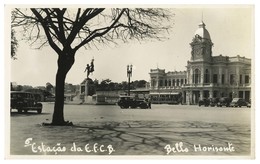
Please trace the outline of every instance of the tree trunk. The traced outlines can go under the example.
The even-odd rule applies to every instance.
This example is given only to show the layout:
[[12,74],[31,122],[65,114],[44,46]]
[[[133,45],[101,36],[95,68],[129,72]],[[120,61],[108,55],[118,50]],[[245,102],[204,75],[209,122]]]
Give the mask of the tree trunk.
[[53,116],[52,123],[54,125],[61,125],[65,124],[64,117],[64,111],[63,113],[64,107],[64,88],[66,75],[63,71],[58,68],[58,70],[56,76],[56,80],[55,97],[55,103]]
[[66,76],[68,72],[74,63],[74,54],[76,53],[70,52],[71,53],[66,52],[64,53],[59,55],[58,62],[58,69],[56,75],[56,81],[55,96],[55,100],[54,111],[51,125],[68,125],[69,122],[64,120],[64,92],[65,82]]

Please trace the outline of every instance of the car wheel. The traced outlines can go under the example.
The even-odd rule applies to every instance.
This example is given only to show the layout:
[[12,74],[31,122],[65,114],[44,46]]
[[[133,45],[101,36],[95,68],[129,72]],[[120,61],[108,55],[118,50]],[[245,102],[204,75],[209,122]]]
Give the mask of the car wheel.
[[126,105],[125,105],[122,107],[125,109],[130,107]]
[[22,113],[22,109],[18,109],[18,113]]
[[42,113],[42,109],[38,109],[37,112],[38,114]]

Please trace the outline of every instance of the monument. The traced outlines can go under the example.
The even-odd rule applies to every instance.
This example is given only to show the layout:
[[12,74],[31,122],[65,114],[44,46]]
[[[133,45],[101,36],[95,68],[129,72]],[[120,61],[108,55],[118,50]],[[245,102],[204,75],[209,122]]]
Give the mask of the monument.
[[92,104],[92,97],[96,92],[95,86],[93,80],[90,78],[89,77],[90,73],[93,73],[94,71],[94,59],[92,59],[90,64],[87,64],[87,65],[84,72],[88,71],[87,72],[87,76],[83,81],[81,84],[80,89],[81,98],[83,101],[83,103],[90,104]]
[[88,71],[87,72],[87,78],[89,78],[89,74],[93,72],[94,72],[94,59],[92,59],[90,65],[88,63],[87,65],[84,72]]

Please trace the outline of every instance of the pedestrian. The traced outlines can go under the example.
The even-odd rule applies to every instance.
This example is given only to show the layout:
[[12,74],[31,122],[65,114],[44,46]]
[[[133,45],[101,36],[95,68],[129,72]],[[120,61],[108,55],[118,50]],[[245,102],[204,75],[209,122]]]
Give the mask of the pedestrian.
[[152,99],[148,98],[148,108],[151,109],[151,100]]

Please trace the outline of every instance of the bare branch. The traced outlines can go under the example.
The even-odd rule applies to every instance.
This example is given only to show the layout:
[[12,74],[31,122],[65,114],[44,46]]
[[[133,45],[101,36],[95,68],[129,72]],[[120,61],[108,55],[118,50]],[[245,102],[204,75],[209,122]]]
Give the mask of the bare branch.
[[[74,10],[65,8],[61,9],[57,8],[45,8],[43,9],[32,9],[33,13],[23,12],[19,9],[14,10],[12,15],[12,27],[22,26],[25,32],[29,34],[28,40],[30,40],[33,46],[38,41],[40,42],[45,37],[51,46],[56,52],[65,51],[66,48],[74,47],[75,52],[76,51],[83,46],[91,48],[91,46],[98,47],[98,45],[107,45],[111,44],[116,45],[119,41],[127,42],[134,39],[140,41],[152,39],[161,40],[166,38],[168,31],[172,27],[171,21],[173,14],[166,9],[158,8],[126,8],[122,9],[118,8],[113,8],[106,10],[103,8],[96,8],[78,9]],[[45,35],[42,35],[40,26],[42,27]]]
[[[77,46],[76,45],[75,50],[79,50],[78,49],[92,40],[97,37],[100,37],[106,34],[111,29],[115,26],[125,11],[125,9],[122,9],[121,13],[118,16],[110,26],[101,28],[95,30],[89,34],[89,37],[88,37],[82,42]],[[103,32],[98,32],[101,31]]]
[[66,10],[64,7],[62,10],[58,9],[54,9],[54,10],[57,14],[58,25],[59,27],[59,33],[58,31],[61,41],[61,43],[64,43],[66,39],[65,37],[65,33],[63,24],[64,20],[63,22],[64,12],[65,14]]
[[31,9],[31,10],[37,18],[41,24],[44,30],[47,37],[48,41],[50,45],[57,53],[59,55],[61,52],[60,48],[55,44],[51,36],[50,31],[48,27],[48,25],[46,21],[40,14],[36,9]]
[[[86,23],[93,18],[103,11],[105,9],[86,9],[82,15],[82,16],[79,22],[74,22],[74,24],[72,29],[67,39],[67,42],[66,43],[70,45],[74,40],[77,34]],[[84,15],[85,14],[87,15]]]

